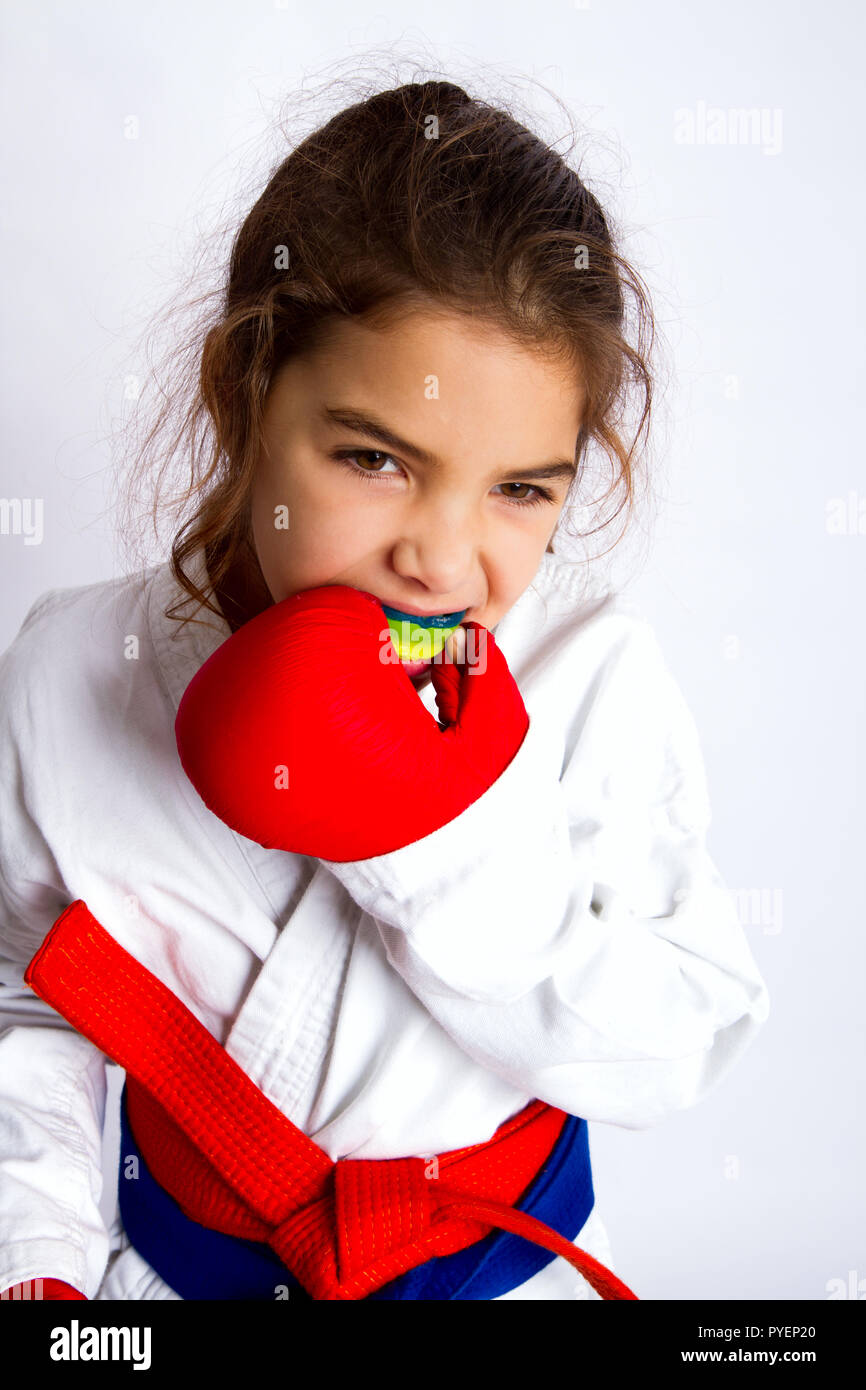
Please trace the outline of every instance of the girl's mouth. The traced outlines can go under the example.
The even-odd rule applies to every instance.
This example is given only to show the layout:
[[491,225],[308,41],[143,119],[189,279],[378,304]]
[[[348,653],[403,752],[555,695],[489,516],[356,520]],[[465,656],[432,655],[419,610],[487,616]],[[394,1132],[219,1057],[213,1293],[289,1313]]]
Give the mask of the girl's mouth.
[[393,647],[404,672],[413,679],[424,675],[441,652],[453,631],[458,627],[468,610],[429,616],[416,615],[381,604],[389,626]]

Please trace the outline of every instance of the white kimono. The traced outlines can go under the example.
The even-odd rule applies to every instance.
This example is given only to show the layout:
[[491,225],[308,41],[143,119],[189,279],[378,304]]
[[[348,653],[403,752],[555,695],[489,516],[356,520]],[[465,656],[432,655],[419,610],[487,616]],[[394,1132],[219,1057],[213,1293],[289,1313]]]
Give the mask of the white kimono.
[[[177,1296],[99,1212],[108,1059],[21,982],[24,969],[65,905],[82,898],[104,928],[180,998],[279,1109],[334,1159],[426,1156],[484,1141],[534,1097],[588,1120],[643,1129],[698,1101],[730,1071],[768,1015],[768,996],[734,906],[705,845],[709,811],[703,762],[694,722],[648,622],[617,596],[582,603],[573,564],[545,553],[535,579],[494,631],[531,717],[524,743],[500,779],[457,818],[418,842],[385,855],[343,865],[264,848],[229,829],[205,807],[182,771],[172,730],[179,701],[194,672],[229,635],[229,626],[206,612],[181,629],[163,611],[181,592],[165,563],[134,577],[44,593],[0,662],[0,1286],[53,1275],[94,1298],[171,1299]],[[560,1257],[504,1298],[567,1300],[598,1296]],[[574,1241],[620,1275],[596,1210]],[[430,684],[418,696],[433,715],[436,697]]]

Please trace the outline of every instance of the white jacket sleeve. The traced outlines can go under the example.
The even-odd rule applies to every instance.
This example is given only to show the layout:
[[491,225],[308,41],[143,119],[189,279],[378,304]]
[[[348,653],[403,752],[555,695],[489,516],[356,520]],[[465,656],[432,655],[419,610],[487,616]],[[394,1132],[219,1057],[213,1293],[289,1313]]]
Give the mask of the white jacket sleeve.
[[[703,760],[695,724],[649,625],[639,620],[628,627],[583,685],[570,668],[545,670],[546,691],[528,699],[531,726],[518,753],[494,785],[456,819],[415,843],[389,854],[349,863],[323,862],[376,923],[390,964],[467,1054],[523,1091],[583,1118],[642,1129],[699,1100],[731,1069],[769,1014],[768,996],[732,902],[705,845],[710,816]],[[571,716],[555,718],[563,681],[572,680]]]
[[109,1236],[98,1206],[102,1190],[102,1131],[105,1111],[107,1058],[23,983],[23,971],[71,897],[62,880],[54,855],[29,810],[34,777],[63,774],[52,755],[50,730],[39,727],[44,706],[36,689],[42,672],[29,626],[47,596],[43,596],[30,610],[15,641],[0,657],[0,1291],[28,1278],[60,1278],[92,1299],[102,1279],[108,1258]]

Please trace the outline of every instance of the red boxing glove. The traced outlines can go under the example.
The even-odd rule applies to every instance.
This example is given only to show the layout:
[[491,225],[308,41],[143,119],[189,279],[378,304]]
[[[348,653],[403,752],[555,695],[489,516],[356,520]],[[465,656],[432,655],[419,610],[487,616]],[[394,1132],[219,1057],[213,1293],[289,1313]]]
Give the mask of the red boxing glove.
[[378,856],[415,842],[455,818],[495,782],[521,746],[530,722],[521,695],[492,633],[480,624],[467,622],[467,657],[460,664],[436,659],[430,671],[443,728],[432,718],[396,657],[382,605],[373,595],[346,585],[329,585],[303,591],[275,604],[244,624],[213,653],[191,680],[180,703],[175,728],[180,760],[188,777],[209,809],[237,832],[263,845],[339,862]]
[[85,1295],[66,1283],[54,1278],[40,1278],[17,1283],[0,1293],[0,1299],[35,1301],[78,1300],[88,1301]]

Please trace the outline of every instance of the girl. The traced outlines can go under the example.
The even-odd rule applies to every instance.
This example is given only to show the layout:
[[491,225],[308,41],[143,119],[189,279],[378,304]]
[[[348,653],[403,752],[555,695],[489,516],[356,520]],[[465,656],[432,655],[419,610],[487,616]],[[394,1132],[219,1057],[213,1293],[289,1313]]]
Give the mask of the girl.
[[[768,1015],[767,993],[705,841],[710,812],[696,728],[648,623],[613,593],[588,601],[582,572],[552,546],[594,443],[602,447],[630,501],[635,453],[619,429],[630,380],[644,391],[638,437],[649,421],[650,377],[643,351],[626,338],[626,292],[635,296],[641,336],[651,319],[639,280],[615,250],[601,206],[559,156],[515,120],[444,81],[385,90],[341,112],[297,147],[274,173],[235,239],[221,311],[204,336],[188,440],[204,425],[210,454],[194,454],[194,514],[175,537],[170,560],[134,577],[41,595],[2,660],[2,1033],[0,1037],[0,1289],[41,1278],[47,1295],[93,1298],[308,1297],[569,1299],[625,1296],[591,1190],[586,1121],[642,1128],[700,1100],[730,1071]],[[279,682],[304,679],[310,758],[328,767],[325,837],[301,849],[211,806],[192,773],[191,740],[205,734],[204,780],[236,750]],[[458,1162],[493,1155],[506,1190],[478,1184],[489,1220],[452,1210],[449,1242],[380,1235],[399,1210],[368,1175],[397,1173],[435,1207],[437,1178],[454,1191]],[[298,1164],[344,1185],[322,1189],[316,1268],[262,1214],[273,1149],[248,1137],[260,1123]],[[419,738],[459,733],[465,756],[451,781],[400,755],[394,799],[375,813],[348,788],[378,729],[380,749],[407,745],[400,720]],[[371,600],[399,624],[462,630],[440,654],[383,640],[395,710],[373,697],[353,641]],[[125,1067],[118,1218],[108,1230],[99,1211],[107,1060]],[[290,622],[299,595],[307,617],[338,599],[336,627],[310,627],[291,670],[282,650],[257,669],[262,619]],[[348,1224],[332,1248],[326,1217],[351,1178],[364,1257],[355,1258]],[[332,709],[336,688],[354,720],[347,758],[331,757],[331,736],[346,733]],[[530,1159],[502,1146],[553,1117],[553,1128]],[[472,670],[467,641],[488,633],[491,668]],[[212,715],[237,674],[253,686]],[[179,707],[188,694],[194,712],[175,741]],[[307,809],[296,787],[288,818]],[[459,805],[441,809],[446,782]]]

